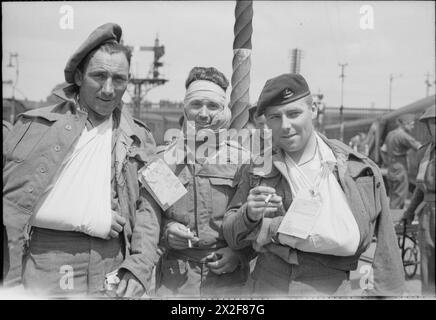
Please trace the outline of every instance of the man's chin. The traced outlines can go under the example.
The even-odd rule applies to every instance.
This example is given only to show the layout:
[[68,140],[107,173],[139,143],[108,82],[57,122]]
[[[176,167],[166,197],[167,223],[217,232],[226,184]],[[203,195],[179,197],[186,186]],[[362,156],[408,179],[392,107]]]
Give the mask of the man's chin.
[[295,135],[292,135],[294,136],[284,138],[280,138],[280,142],[279,143],[284,146],[295,145],[301,144],[300,143],[300,141],[299,136]]
[[299,141],[292,139],[281,140],[278,146],[285,151],[290,153],[298,151],[302,148],[300,143],[299,142]]
[[100,103],[96,106],[95,110],[98,111],[96,112],[102,116],[107,116],[111,114],[116,109],[117,105],[114,103]]
[[195,124],[196,130],[203,130],[212,129],[212,127],[210,123],[205,124],[201,124],[197,123]]

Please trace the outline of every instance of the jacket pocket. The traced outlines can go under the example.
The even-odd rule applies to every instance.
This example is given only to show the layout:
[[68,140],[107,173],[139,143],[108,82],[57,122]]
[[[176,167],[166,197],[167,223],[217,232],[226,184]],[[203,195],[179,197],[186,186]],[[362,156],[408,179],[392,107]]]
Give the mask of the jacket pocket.
[[180,182],[188,192],[183,196],[163,213],[164,216],[169,219],[172,219],[178,222],[186,225],[191,228],[195,226],[194,205],[194,196],[192,192],[192,188],[190,185],[192,178],[185,170],[177,175]]
[[3,149],[4,154],[8,160],[12,160],[16,162],[22,162],[27,156],[31,149],[32,145],[27,146],[27,144],[23,146],[21,141],[30,128],[32,122],[28,121],[27,123],[23,123],[17,130],[13,130],[3,145],[4,151]]
[[366,213],[369,215],[370,222],[374,222],[378,216],[380,209],[379,199],[376,195],[375,178],[374,176],[361,176],[356,179],[356,185],[361,197],[362,203]]
[[188,267],[187,262],[180,259],[176,259],[168,258],[165,254],[159,262],[156,269],[157,274],[156,279],[156,288],[158,289],[162,286],[170,290],[175,293],[179,290],[188,279]]
[[221,219],[224,215],[228,204],[230,200],[233,196],[235,191],[234,184],[234,179],[227,177],[209,177],[210,187],[210,200],[212,212],[212,216],[215,218],[219,218]]
[[48,131],[51,126],[51,123],[47,123],[44,119],[43,122],[38,121],[34,121],[30,121],[22,126],[24,128],[20,128],[16,138],[15,137],[13,142],[12,142],[9,155],[10,155],[10,159],[16,162],[22,162],[28,158],[31,153],[39,147],[41,147],[41,143],[45,143],[43,139],[45,135]]

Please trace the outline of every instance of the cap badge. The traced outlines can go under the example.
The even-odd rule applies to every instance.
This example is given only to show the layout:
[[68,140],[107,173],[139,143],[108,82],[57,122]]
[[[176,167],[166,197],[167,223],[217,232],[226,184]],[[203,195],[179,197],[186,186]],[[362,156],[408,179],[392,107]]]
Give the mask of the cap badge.
[[285,100],[293,96],[295,94],[288,88],[286,88],[283,92],[283,99]]

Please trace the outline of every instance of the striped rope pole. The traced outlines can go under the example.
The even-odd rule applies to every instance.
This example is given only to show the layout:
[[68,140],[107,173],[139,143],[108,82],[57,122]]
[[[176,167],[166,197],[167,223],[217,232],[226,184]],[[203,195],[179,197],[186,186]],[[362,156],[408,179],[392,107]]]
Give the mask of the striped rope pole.
[[246,1],[236,0],[235,17],[233,51],[234,54],[232,63],[233,71],[231,81],[232,89],[230,99],[230,108],[232,112],[232,119],[230,127],[239,130],[243,128],[248,123],[249,92],[250,80],[251,58],[251,50],[252,48],[251,39],[253,28],[252,29],[253,6],[252,1]]

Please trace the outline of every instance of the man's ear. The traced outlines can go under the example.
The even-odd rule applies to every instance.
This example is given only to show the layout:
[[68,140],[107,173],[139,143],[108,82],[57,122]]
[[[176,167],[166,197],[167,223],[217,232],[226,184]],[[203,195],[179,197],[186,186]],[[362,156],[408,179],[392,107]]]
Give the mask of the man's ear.
[[78,69],[77,69],[74,76],[75,84],[80,87],[82,84],[83,79],[83,75],[81,71]]
[[318,106],[314,101],[311,106],[311,108],[312,120],[316,119],[318,114]]

